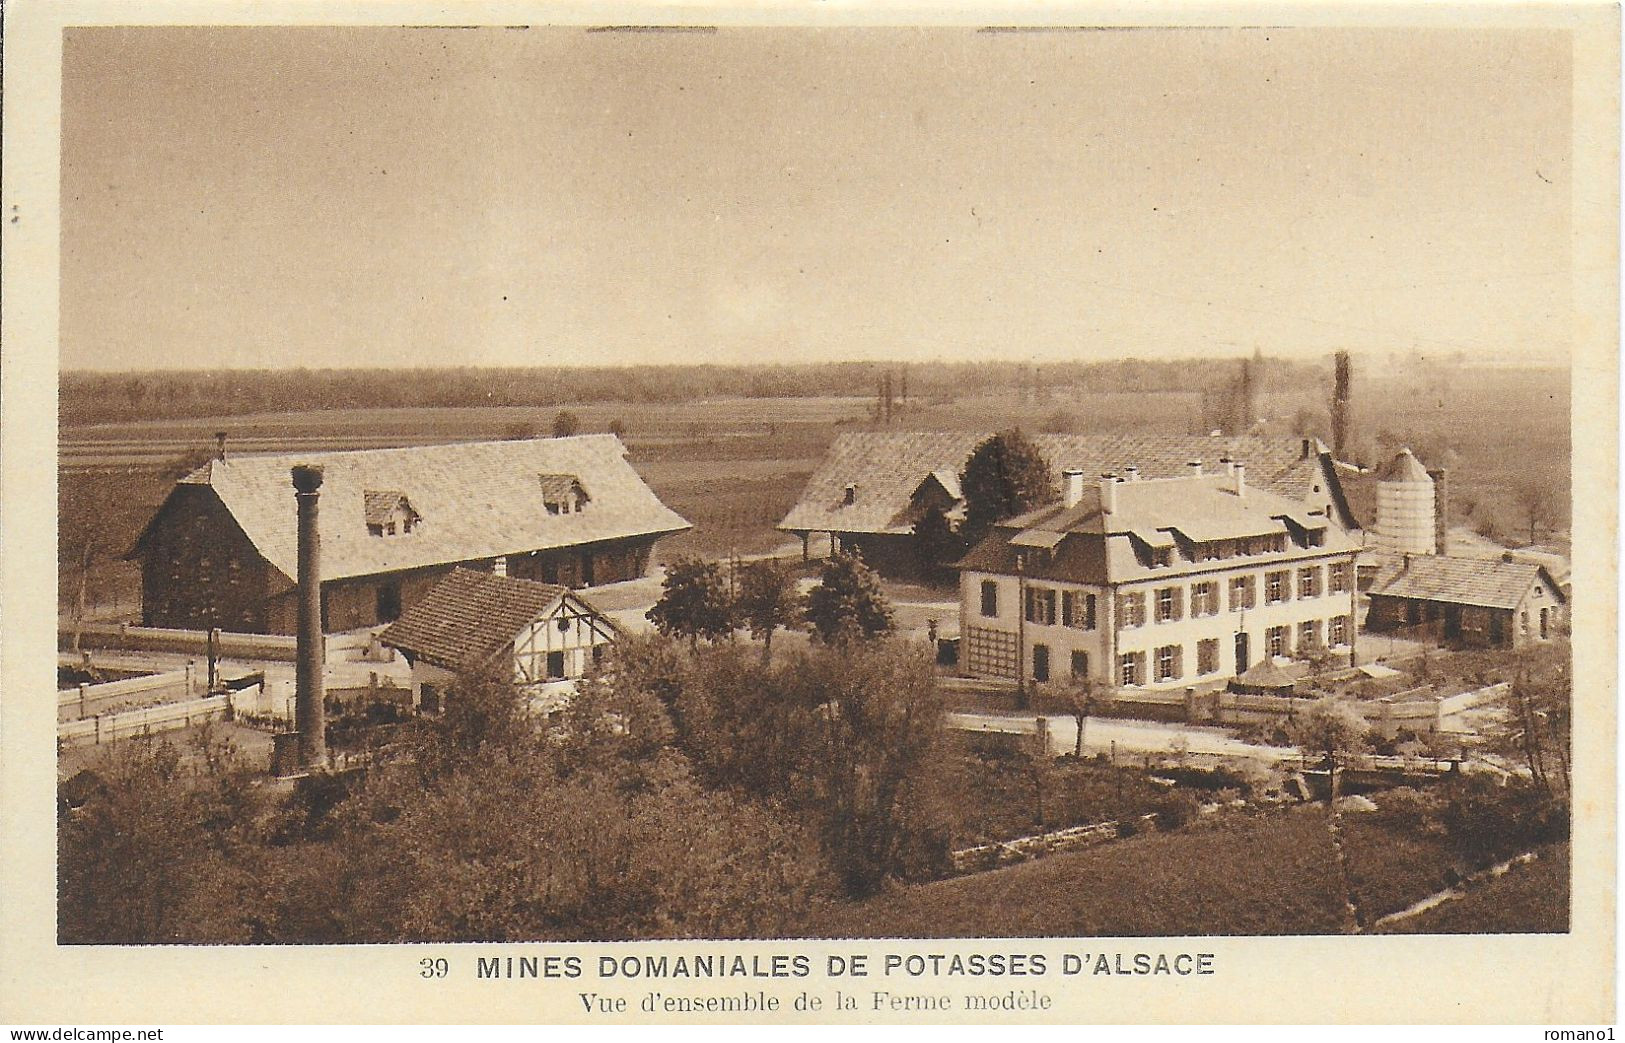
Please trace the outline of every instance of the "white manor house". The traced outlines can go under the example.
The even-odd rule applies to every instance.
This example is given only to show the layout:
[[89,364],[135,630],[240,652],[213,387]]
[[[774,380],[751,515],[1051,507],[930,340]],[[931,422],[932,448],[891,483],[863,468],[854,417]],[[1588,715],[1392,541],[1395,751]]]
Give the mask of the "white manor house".
[[1192,460],[1178,477],[1144,479],[1133,466],[1090,482],[1078,468],[1064,471],[1062,501],[998,523],[960,562],[961,670],[972,677],[1017,679],[1018,668],[1032,681],[1061,683],[1086,676],[1107,688],[1172,688],[1223,682],[1265,659],[1322,651],[1350,660],[1356,635],[1355,557],[1361,548],[1358,537],[1322,508],[1247,484],[1245,462],[1224,458],[1213,471]]

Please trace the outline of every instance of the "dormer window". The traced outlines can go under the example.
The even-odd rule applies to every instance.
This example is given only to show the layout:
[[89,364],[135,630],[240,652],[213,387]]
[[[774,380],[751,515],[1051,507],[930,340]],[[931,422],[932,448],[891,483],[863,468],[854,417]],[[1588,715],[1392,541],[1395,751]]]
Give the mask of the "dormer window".
[[364,490],[365,524],[370,535],[385,538],[409,534],[423,521],[404,493],[398,490]]
[[1164,547],[1158,547],[1152,549],[1152,563],[1153,567],[1167,567],[1171,565],[1172,559],[1172,548]]
[[543,474],[539,476],[544,507],[548,514],[555,515],[578,513],[591,501],[585,488],[577,476],[566,474]]

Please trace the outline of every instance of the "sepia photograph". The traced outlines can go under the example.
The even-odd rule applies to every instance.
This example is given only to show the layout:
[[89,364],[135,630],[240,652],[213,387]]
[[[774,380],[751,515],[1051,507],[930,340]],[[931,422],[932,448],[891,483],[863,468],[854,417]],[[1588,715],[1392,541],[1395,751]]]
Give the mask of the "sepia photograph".
[[[1597,329],[1586,285],[1614,286],[1618,263],[1576,251],[1585,227],[1617,229],[1617,189],[1581,185],[1574,30],[1546,25],[942,25],[552,24],[538,12],[530,25],[71,25],[60,29],[59,266],[52,362],[56,541],[23,613],[56,619],[54,907],[34,909],[58,951],[163,953],[179,948],[419,945],[428,978],[445,943],[502,943],[602,986],[733,989],[753,979],[837,973],[812,944],[943,940],[969,948],[898,947],[895,969],[985,992],[947,1007],[862,992],[860,1014],[1027,1016],[1028,975],[1211,975],[1212,940],[1523,937],[1559,947],[1575,929],[1576,844],[1601,856],[1612,943],[1613,761],[1577,752],[1576,721],[1613,732],[1616,566],[1586,570],[1584,543],[1614,542],[1615,474],[1581,475],[1578,442],[1616,461],[1617,418],[1577,399],[1593,377],[1617,387],[1617,315]],[[748,997],[696,1010],[748,1018]],[[1576,665],[1586,633],[1604,674]]]

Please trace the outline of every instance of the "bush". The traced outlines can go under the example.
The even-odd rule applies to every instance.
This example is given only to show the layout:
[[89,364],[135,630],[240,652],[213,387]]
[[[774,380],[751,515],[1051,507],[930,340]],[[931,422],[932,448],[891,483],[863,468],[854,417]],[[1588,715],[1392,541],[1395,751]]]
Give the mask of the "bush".
[[1167,831],[1179,829],[1198,815],[1200,810],[1200,803],[1193,795],[1173,789],[1155,802],[1152,810],[1155,815],[1158,828]]
[[1410,787],[1398,787],[1376,795],[1374,799],[1377,806],[1375,821],[1391,828],[1410,831],[1422,831],[1431,826],[1436,826],[1439,802],[1436,798]]

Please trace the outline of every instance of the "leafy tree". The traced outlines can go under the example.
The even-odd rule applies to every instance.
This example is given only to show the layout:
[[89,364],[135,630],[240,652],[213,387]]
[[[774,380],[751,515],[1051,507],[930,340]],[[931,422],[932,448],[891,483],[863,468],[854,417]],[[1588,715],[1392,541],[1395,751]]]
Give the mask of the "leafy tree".
[[687,639],[692,649],[701,638],[713,640],[732,634],[734,624],[733,608],[726,580],[719,565],[694,557],[681,557],[667,565],[662,596],[645,615],[662,634]]
[[946,512],[940,505],[931,505],[918,519],[913,530],[914,549],[923,574],[929,579],[941,579],[950,572],[944,567],[963,555],[965,545]]
[[820,584],[808,592],[806,599],[806,616],[820,639],[827,644],[846,644],[858,639],[871,639],[891,632],[894,625],[891,607],[876,576],[855,553],[840,552],[827,559],[822,570]]
[[1056,500],[1058,495],[1051,466],[1037,447],[1018,428],[992,435],[973,450],[960,477],[961,486],[966,503],[966,517],[961,529],[966,545],[975,545],[996,522]]
[[776,629],[793,627],[803,614],[802,597],[797,593],[794,573],[786,566],[770,559],[754,563],[745,568],[741,576],[735,607],[737,615],[748,627],[753,637],[763,640],[763,659],[771,658],[771,640]]
[[1368,724],[1353,704],[1333,696],[1328,696],[1315,702],[1288,723],[1289,740],[1306,754],[1322,754],[1328,771],[1328,805],[1334,803],[1337,791],[1337,772],[1350,755],[1367,749]]
[[580,426],[580,418],[571,411],[560,411],[554,418],[552,425],[552,435],[556,438],[570,437],[578,433]]
[[926,877],[941,870],[947,863],[951,831],[942,738],[944,709],[931,662],[922,650],[894,641],[815,650],[790,673],[798,689],[795,701],[812,712],[813,727],[791,798],[818,822],[824,848],[846,893],[856,898],[875,893],[887,879]]

